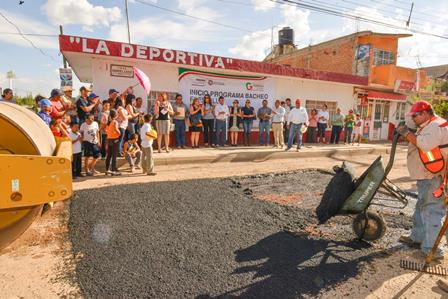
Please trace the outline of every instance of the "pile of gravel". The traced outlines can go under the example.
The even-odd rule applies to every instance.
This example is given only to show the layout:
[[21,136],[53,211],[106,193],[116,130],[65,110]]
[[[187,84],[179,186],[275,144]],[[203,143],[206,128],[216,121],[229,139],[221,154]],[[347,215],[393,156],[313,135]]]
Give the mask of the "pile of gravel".
[[[79,191],[71,202],[69,232],[73,247],[73,254],[77,259],[75,280],[80,284],[84,296],[88,298],[210,298],[285,298],[318,297],[322,291],[357,275],[361,269],[360,262],[368,262],[377,255],[372,247],[348,239],[336,241],[293,233],[318,222],[311,210],[259,201],[246,194],[244,184],[234,179],[207,179],[203,180],[126,185]],[[295,176],[297,180],[310,181],[306,173]],[[263,176],[249,180],[259,180],[258,186],[267,178]]]

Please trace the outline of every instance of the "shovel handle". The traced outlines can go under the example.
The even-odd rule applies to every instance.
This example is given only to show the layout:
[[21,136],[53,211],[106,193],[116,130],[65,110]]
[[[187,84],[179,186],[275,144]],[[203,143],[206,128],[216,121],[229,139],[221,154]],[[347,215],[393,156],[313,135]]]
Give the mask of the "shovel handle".
[[[425,260],[425,264],[428,265],[430,264],[435,253],[441,240],[445,233],[448,227],[448,217],[446,214],[444,222],[439,232],[436,240],[431,250],[427,256]],[[444,199],[447,200],[447,198]]]

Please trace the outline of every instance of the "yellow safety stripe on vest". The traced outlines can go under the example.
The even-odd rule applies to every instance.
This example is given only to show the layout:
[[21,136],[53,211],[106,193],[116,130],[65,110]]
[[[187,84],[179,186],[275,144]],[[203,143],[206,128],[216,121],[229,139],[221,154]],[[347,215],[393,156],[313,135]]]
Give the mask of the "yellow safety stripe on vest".
[[427,158],[428,156],[429,161],[434,161],[435,159],[431,151],[430,151],[426,153]]

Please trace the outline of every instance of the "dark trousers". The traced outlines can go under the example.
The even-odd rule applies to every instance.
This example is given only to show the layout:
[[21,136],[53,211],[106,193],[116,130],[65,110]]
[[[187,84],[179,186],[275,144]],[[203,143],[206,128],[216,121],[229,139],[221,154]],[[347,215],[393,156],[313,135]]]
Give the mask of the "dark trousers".
[[216,123],[216,140],[215,138],[216,145],[224,146],[225,143],[226,145],[227,139],[227,124],[226,120],[218,120],[217,118]]
[[105,158],[107,154],[107,134],[102,133],[101,136],[101,154],[102,158]]
[[342,126],[333,125],[331,134],[330,143],[334,143],[338,144],[340,139],[340,135],[342,130]]
[[203,126],[204,132],[204,143],[206,143],[211,144],[209,145],[215,144],[214,137],[215,133],[214,132],[214,119],[202,119]]
[[307,143],[313,143],[315,142],[315,138],[316,132],[317,127],[308,127],[307,132]]
[[176,146],[180,147],[181,146],[185,146],[186,142],[185,137],[185,131],[186,129],[185,120],[180,120],[174,119],[175,129],[175,138]]
[[352,139],[352,137],[353,127],[345,127],[344,136],[344,142],[349,143],[351,143]]
[[78,153],[74,153],[73,155],[72,166],[72,175],[73,177],[77,177],[81,175],[82,159],[82,152]]
[[116,162],[119,149],[120,140],[119,139],[109,139],[107,140],[108,146],[106,161],[106,170],[107,172],[110,168],[113,171],[118,171]]

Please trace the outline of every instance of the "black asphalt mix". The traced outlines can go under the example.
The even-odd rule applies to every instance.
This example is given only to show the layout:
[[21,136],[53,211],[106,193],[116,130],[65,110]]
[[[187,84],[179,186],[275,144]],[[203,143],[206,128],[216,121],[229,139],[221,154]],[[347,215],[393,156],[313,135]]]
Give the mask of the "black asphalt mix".
[[[222,179],[206,179],[186,181],[123,185],[77,192],[71,204],[70,227],[69,233],[73,246],[74,255],[77,259],[75,278],[86,298],[283,298],[322,297],[329,290],[358,275],[371,261],[386,258],[382,250],[391,245],[386,234],[383,248],[354,240],[354,236],[350,229],[350,219],[346,217],[336,217],[318,229],[322,235],[310,233],[316,227],[317,221],[313,210],[332,175],[319,171],[301,171],[278,175],[263,175],[240,178]],[[256,195],[273,190],[278,193],[310,194],[309,198],[304,196],[305,203],[286,206],[254,199]],[[390,231],[409,228],[409,217],[397,214],[385,218],[395,219]],[[341,292],[341,297],[354,294]]]

